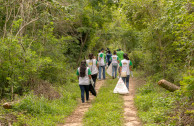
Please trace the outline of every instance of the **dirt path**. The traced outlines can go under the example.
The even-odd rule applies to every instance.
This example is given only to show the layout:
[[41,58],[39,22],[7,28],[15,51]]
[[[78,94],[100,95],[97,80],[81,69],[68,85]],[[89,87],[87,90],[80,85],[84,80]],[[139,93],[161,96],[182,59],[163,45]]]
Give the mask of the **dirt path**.
[[[82,126],[82,122],[84,114],[86,113],[91,106],[91,101],[95,98],[91,93],[89,99],[90,99],[89,102],[83,103],[81,103],[81,99],[80,98],[80,103],[73,113],[68,117],[67,117],[65,122],[66,122],[65,124],[61,124],[58,126]],[[102,79],[101,81],[97,81],[96,84],[96,88],[95,88],[98,94],[98,91],[100,88],[104,83],[104,82]]]
[[135,88],[135,86],[137,82],[137,80],[133,78],[130,78],[129,85],[129,95],[125,95],[123,96],[124,102],[124,125],[127,126],[142,126],[142,124],[140,120],[137,115],[137,111],[134,105]]

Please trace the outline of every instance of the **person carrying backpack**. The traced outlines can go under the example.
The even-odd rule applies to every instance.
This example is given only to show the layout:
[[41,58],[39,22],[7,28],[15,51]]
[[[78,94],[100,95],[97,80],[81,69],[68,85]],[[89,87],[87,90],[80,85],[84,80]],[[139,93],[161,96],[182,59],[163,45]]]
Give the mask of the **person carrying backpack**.
[[[113,79],[117,77],[117,68],[119,63],[119,59],[116,53],[116,52],[115,50],[112,56],[111,55],[110,61],[112,61],[112,77]],[[115,77],[114,75],[115,73]]]
[[119,65],[120,67],[120,73],[119,73],[122,78],[122,79],[124,82],[125,83],[126,81],[126,86],[129,90],[129,85],[130,71],[132,71],[132,63],[129,59],[127,54],[125,52],[123,56],[124,57],[123,61],[122,59]]
[[91,72],[91,76],[94,83],[93,87],[94,85],[94,89],[95,87],[96,82],[98,71],[98,62],[97,61],[94,57],[92,53],[90,55],[89,53],[89,58],[90,59],[86,60],[86,65],[90,68]]
[[90,100],[89,99],[89,89],[90,79],[92,78],[91,75],[91,71],[88,66],[87,68],[86,66],[86,62],[84,59],[81,63],[80,67],[77,69],[77,73],[75,74],[78,76],[80,91],[81,89],[81,99],[83,104],[85,102],[84,95],[84,91],[86,94],[86,101]]

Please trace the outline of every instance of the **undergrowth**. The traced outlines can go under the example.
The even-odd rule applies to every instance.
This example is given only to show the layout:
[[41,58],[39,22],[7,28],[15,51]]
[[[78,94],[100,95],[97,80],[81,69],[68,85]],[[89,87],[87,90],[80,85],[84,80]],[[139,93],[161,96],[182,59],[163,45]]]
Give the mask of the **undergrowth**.
[[15,119],[13,123],[14,126],[19,126],[23,125],[32,126],[54,126],[59,123],[64,123],[64,118],[71,114],[78,102],[77,99],[80,95],[80,92],[79,87],[77,82],[71,83],[73,82],[69,82],[69,83],[62,85],[64,86],[56,87],[56,89],[61,95],[60,99],[48,100],[47,98],[43,97],[39,97],[35,95],[32,92],[23,97],[22,100],[14,105],[14,107],[10,110],[8,110],[0,109],[0,111],[4,117],[9,114],[14,115]]
[[135,98],[135,103],[138,109],[138,114],[141,119],[145,124],[146,125],[166,125],[165,123],[169,117],[168,116],[168,115],[174,106],[173,105],[174,101],[175,103],[175,99],[173,93],[171,93],[162,89],[155,84],[146,83],[143,87],[139,88],[138,92]]
[[119,94],[115,94],[113,93],[114,87],[115,87],[118,80],[119,79],[111,79],[105,81],[105,85],[100,89],[97,97],[93,103],[92,101],[92,106],[86,114],[85,114],[83,123],[84,123],[85,126],[121,126],[123,123],[123,101],[120,95]]
[[[184,125],[190,125],[192,121],[192,120],[192,116],[190,113],[190,117],[187,118],[191,121],[189,122],[188,120],[187,124],[185,123],[184,118],[186,118],[181,115],[185,115],[185,112],[187,112],[189,107],[188,108],[189,102],[193,103],[192,102],[189,98],[190,97],[185,97],[185,93],[183,91],[184,88],[180,88],[182,89],[174,92],[170,92],[167,90],[163,88],[158,86],[157,81],[158,80],[159,80],[160,76],[156,75],[153,76],[149,77],[148,76],[145,84],[141,84],[141,85],[142,86],[137,88],[137,93],[135,99],[135,104],[138,110],[138,115],[141,119],[143,122],[145,126],[154,126],[158,125],[163,126],[170,125],[168,126]],[[187,93],[188,95],[188,90]],[[190,111],[192,110],[191,108]]]

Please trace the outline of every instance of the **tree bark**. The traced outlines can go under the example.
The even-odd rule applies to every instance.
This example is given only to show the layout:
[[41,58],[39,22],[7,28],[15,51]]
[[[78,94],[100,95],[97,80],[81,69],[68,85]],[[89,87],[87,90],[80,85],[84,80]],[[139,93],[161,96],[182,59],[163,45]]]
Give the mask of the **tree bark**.
[[179,90],[180,88],[181,87],[177,86],[176,85],[169,82],[163,79],[159,81],[158,84],[160,86],[172,92],[176,90]]
[[158,40],[159,49],[160,53],[160,61],[161,65],[160,66],[162,67],[163,71],[163,77],[165,77],[165,72],[166,66],[164,53],[163,49],[164,51],[163,47],[164,49],[162,42],[162,36],[159,30],[157,30]]
[[12,104],[8,103],[5,103],[2,105],[4,109],[11,109],[12,108]]

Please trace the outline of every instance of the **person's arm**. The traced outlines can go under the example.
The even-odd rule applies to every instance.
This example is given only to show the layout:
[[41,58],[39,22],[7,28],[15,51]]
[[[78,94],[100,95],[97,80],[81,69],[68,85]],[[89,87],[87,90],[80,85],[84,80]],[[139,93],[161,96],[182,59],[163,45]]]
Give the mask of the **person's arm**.
[[119,69],[120,72],[119,75],[121,76],[122,67],[120,67],[120,71]]
[[132,71],[132,66],[128,67],[130,68],[130,71]]
[[93,78],[91,76],[91,71],[92,70],[88,69],[88,75],[89,79]]
[[102,52],[99,57],[99,62],[102,58],[103,56]]
[[106,54],[103,54],[105,59],[103,60],[105,60],[105,64],[109,65],[108,64],[108,58]]
[[120,63],[119,58],[118,56],[117,59],[118,65]]
[[112,61],[112,55],[109,60],[111,63]]
[[118,56],[117,59],[118,63],[120,63]]
[[122,67],[122,63],[120,61],[119,67],[120,65],[119,70],[119,75],[121,76]]
[[131,61],[130,60],[129,67],[130,71],[132,71],[132,65],[133,65]]
[[77,75],[79,81],[79,72],[77,68],[76,76]]
[[96,60],[96,64],[97,68],[99,68],[99,64]]

